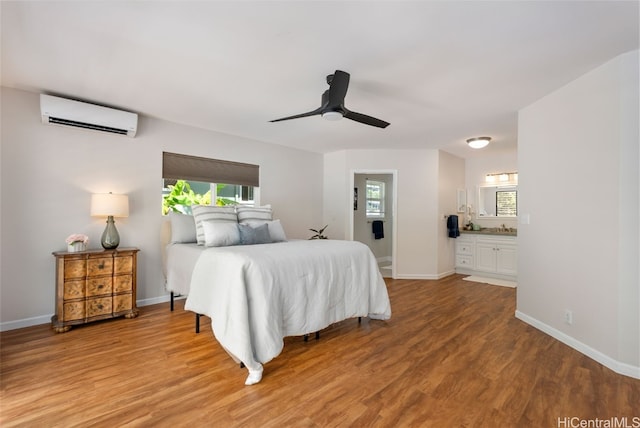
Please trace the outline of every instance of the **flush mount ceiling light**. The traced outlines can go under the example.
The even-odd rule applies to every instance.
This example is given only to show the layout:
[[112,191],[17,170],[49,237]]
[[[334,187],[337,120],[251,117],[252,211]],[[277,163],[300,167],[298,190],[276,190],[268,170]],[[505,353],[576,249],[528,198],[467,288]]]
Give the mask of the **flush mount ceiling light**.
[[473,138],[467,139],[467,142],[470,147],[474,149],[478,149],[483,148],[487,146],[491,140],[491,137],[477,137]]
[[321,114],[321,116],[326,120],[332,121],[336,121],[341,119],[343,118],[343,114],[337,111],[328,111]]

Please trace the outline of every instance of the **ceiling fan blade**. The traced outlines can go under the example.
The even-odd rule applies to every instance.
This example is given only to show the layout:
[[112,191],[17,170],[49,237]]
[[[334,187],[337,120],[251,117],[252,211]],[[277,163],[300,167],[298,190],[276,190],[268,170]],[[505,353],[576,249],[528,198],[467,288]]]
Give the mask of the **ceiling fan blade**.
[[376,118],[359,113],[351,111],[344,109],[345,111],[343,117],[354,121],[373,126],[381,128],[386,128],[390,123]]
[[328,106],[331,108],[339,107],[343,105],[346,94],[348,89],[350,77],[349,73],[340,70],[336,70],[332,76],[329,82],[329,78],[327,79],[330,86],[328,99],[329,103]]
[[321,114],[323,110],[323,108],[321,107],[311,112],[304,113],[286,117],[273,120],[270,120],[270,122],[277,122],[287,120],[300,118],[312,116]]

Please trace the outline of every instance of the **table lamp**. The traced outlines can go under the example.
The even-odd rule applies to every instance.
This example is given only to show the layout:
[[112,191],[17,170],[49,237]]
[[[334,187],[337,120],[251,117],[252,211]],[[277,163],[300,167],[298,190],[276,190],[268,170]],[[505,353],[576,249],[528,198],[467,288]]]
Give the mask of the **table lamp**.
[[129,213],[129,209],[128,196],[117,194],[109,193],[107,194],[93,194],[91,201],[91,216],[107,216],[107,225],[101,237],[101,243],[104,249],[113,249],[117,248],[120,242],[120,238],[117,230],[115,226],[114,217],[128,217]]

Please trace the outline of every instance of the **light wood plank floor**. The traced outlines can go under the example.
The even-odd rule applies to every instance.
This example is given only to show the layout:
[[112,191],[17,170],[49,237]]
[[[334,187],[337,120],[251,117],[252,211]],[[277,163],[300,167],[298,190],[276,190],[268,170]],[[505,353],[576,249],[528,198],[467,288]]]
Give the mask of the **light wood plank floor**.
[[73,427],[100,426],[323,427],[367,426],[384,427],[560,427],[559,418],[605,419],[615,417],[640,418],[640,381],[617,374],[515,318],[515,289],[463,281],[459,274],[437,281],[415,280],[387,280],[394,313],[390,321],[347,320],[323,330],[319,341],[287,337],[283,353],[265,366],[263,382],[247,388],[243,384],[247,372],[235,365],[213,338],[208,318],[203,318],[201,334],[194,334],[192,313],[184,311],[180,301],[172,314],[166,304],[142,307],[138,319],[116,319],[73,328],[69,333],[56,334],[46,325],[0,333],[1,356],[0,423],[1,427]]

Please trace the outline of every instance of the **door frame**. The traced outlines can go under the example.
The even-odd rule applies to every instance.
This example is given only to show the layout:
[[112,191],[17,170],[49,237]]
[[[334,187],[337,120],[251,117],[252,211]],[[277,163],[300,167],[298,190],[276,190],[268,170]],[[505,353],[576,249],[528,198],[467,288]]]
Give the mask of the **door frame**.
[[391,211],[392,215],[391,222],[392,250],[392,271],[391,276],[395,280],[397,269],[397,208],[398,170],[394,169],[351,169],[349,177],[349,182],[348,200],[349,224],[348,226],[349,240],[354,240],[354,215],[353,192],[355,185],[355,174],[371,174],[392,175],[392,204]]

